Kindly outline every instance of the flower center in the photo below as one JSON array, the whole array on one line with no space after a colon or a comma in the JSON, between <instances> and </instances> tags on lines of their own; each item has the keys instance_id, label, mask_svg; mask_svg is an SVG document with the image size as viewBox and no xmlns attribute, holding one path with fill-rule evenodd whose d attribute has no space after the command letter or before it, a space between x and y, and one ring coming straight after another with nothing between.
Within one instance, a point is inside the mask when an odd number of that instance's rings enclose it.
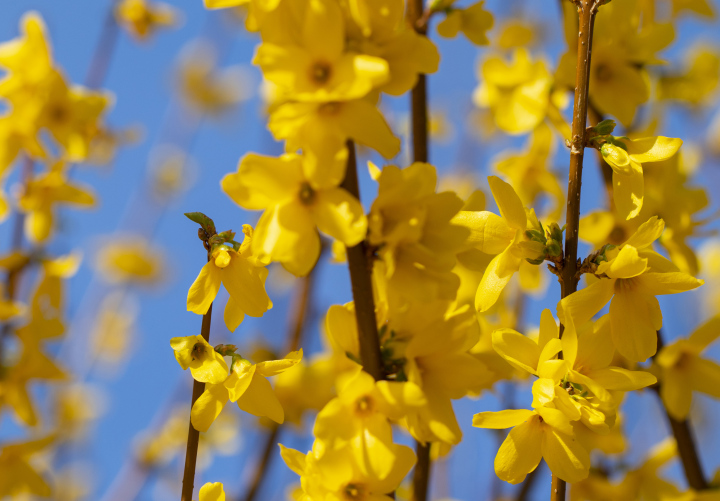
<instances>
[{"instance_id":1,"label":"flower center","mask_svg":"<svg viewBox=\"0 0 720 501\"><path fill-rule=\"evenodd\" d=\"M331 74L331 66L327 63L322 61L318 61L313 64L310 71L310 77L312 81L319 85L326 84L330 78Z\"/></svg>"},{"instance_id":2,"label":"flower center","mask_svg":"<svg viewBox=\"0 0 720 501\"><path fill-rule=\"evenodd\" d=\"M313 204L315 200L315 195L316 195L315 191L308 182L303 182L299 192L299 196L300 202L304 205L308 206Z\"/></svg>"},{"instance_id":3,"label":"flower center","mask_svg":"<svg viewBox=\"0 0 720 501\"><path fill-rule=\"evenodd\" d=\"M606 64L599 64L595 72L595 75L598 81L603 82L607 82L613 78L613 72L610 66Z\"/></svg>"},{"instance_id":4,"label":"flower center","mask_svg":"<svg viewBox=\"0 0 720 501\"><path fill-rule=\"evenodd\" d=\"M193 347L191 353L192 360L198 360L203 358L205 354L206 350L205 346L201 343L196 343Z\"/></svg>"},{"instance_id":5,"label":"flower center","mask_svg":"<svg viewBox=\"0 0 720 501\"><path fill-rule=\"evenodd\" d=\"M363 416L367 416L373 413L374 409L374 403L371 397L366 395L356 400L355 405L355 410L358 415Z\"/></svg>"},{"instance_id":6,"label":"flower center","mask_svg":"<svg viewBox=\"0 0 720 501\"><path fill-rule=\"evenodd\" d=\"M365 494L363 486L351 483L346 485L343 492L345 499L349 501L358 501L363 499Z\"/></svg>"}]
</instances>

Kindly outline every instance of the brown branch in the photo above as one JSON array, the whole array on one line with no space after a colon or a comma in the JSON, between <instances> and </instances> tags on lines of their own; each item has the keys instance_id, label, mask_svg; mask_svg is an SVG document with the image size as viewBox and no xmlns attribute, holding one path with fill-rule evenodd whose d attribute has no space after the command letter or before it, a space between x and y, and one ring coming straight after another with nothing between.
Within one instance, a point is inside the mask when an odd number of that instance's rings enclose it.
<instances>
[{"instance_id":1,"label":"brown branch","mask_svg":"<svg viewBox=\"0 0 720 501\"><path fill-rule=\"evenodd\" d=\"M411 92L411 128L412 134L413 162L428 162L429 155L427 76L419 73L417 82ZM427 497L431 471L430 450L430 445L416 441L416 447L417 463L414 470L413 479L413 501L426 501ZM410 23L418 34L427 36L427 20L421 22L424 17L424 11L423 0L409 0L407 4L407 16Z\"/></svg>"},{"instance_id":2,"label":"brown branch","mask_svg":"<svg viewBox=\"0 0 720 501\"><path fill-rule=\"evenodd\" d=\"M677 420L669 414L665 406L660 394L661 381L651 387L658 396L665 412L672 432L676 440L678 452L688 484L693 489L697 491L707 490L709 486L703 471L694 437L691 429L689 419ZM656 353L652 358L654 359L660 351L664 345L660 330L657 332L658 344L658 348Z\"/></svg>"},{"instance_id":3,"label":"brown branch","mask_svg":"<svg viewBox=\"0 0 720 501\"><path fill-rule=\"evenodd\" d=\"M561 294L564 299L577 290L578 279L577 274L578 263L577 257L583 160L587 133L586 128L591 61L592 38L595 16L600 0L576 0L579 16L579 26L577 52L576 75L572 129L570 166L567 199L565 251L565 258L561 280ZM564 501L566 497L566 483L552 473L551 490L551 501ZM562 326L560 333L562 337Z\"/></svg>"},{"instance_id":4,"label":"brown branch","mask_svg":"<svg viewBox=\"0 0 720 501\"><path fill-rule=\"evenodd\" d=\"M312 308L311 300L316 267L308 275L303 278L300 286L294 314L288 333L288 339L286 350L288 352L298 350L303 332L307 322L308 314ZM269 474L271 460L273 456L273 451L277 451L276 444L282 425L274 424L271 430L267 433L260 461L255 471L250 487L243 498L243 501L254 501L262 485L265 478ZM321 248L321 257L323 251Z\"/></svg>"},{"instance_id":5,"label":"brown branch","mask_svg":"<svg viewBox=\"0 0 720 501\"><path fill-rule=\"evenodd\" d=\"M373 376L377 381L385 378L381 358L380 343L375 310L372 282L372 260L365 240L358 244L347 248L347 256L359 338L360 357L364 370ZM346 176L342 184L343 188L359 199L359 190L357 172L357 163L354 142L347 141L348 157Z\"/></svg>"}]
</instances>

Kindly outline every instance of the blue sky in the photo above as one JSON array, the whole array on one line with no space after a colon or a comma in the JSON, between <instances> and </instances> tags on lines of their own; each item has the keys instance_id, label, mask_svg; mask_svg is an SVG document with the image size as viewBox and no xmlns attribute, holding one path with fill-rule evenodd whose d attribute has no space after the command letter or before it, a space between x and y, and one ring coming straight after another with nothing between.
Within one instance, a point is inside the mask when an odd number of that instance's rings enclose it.
<instances>
[{"instance_id":1,"label":"blue sky","mask_svg":"<svg viewBox=\"0 0 720 501\"><path fill-rule=\"evenodd\" d=\"M255 222L259 214L243 212L219 190L221 176L235 170L239 157L250 151L274 155L282 150L266 130L261 101L257 95L219 122L205 121L194 132L179 109L172 85L174 62L189 41L208 36L220 46L222 63L249 66L257 38L227 24L221 13L205 11L200 0L181 0L169 2L183 13L181 27L160 32L151 42L140 44L122 33L113 54L104 87L115 94L115 104L108 121L118 129L139 125L144 132L140 142L121 149L112 165L103 167L80 166L75 178L94 187L101 205L94 211L63 211L62 231L49 247L55 255L80 247L87 257L78 275L70 282L68 306L72 338L81 340L101 297L110 290L95 278L91 258L104 236L138 227L151 233L154 242L163 247L162 258L168 269L165 284L153 289L135 291L141 307L132 355L120 372L111 377L97 373L90 376L108 395L108 408L83 445L66 455L91 467L92 500L101 498L131 450L135 435L149 426L155 415L179 394L181 404L189 403L189 374L182 373L169 348L169 338L199 333L200 317L185 311L186 292L206 258L194 226L181 214L198 210L213 217L219 229L240 229L242 224ZM477 83L477 62L485 52L460 39L438 41L443 59L438 73L429 79L431 108L445 111L457 134L448 141L431 147L431 161L445 174L461 161L476 172L479 180L489 173L492 156L509 146L518 147L525 139L498 137L481 145L464 127L472 106L470 96ZM41 13L47 24L57 62L73 82L83 82L107 14L109 0L0 0L0 42L17 37L20 16L31 9ZM489 394L481 399L457 402L456 411L466 437L444 466L439 466L435 494L460 500L485 499L492 474L492 462L497 446L492 432L470 428L472 413L498 408L497 396ZM146 190L148 157L156 146L174 142L191 150L196 172L194 185L161 213L149 202ZM275 306L263 319L247 319L232 337L222 323L222 308L217 308L211 337L213 344L229 340L243 345L261 339L276 347L283 345L292 291L275 286L270 291ZM543 23L548 59L555 62L563 47L557 0L487 0L488 10L497 14L511 12ZM654 395L642 394L629 400L625 424L634 442L630 457L634 460L667 433ZM322 262L319 272L319 287L315 292L316 313L303 345L308 353L320 350L319 323L327 306L351 300L346 268ZM247 459L254 460L259 437L251 417L242 416L242 456L217 459L199 481L225 481L228 492L240 492L239 476L247 480ZM662 303L668 337L688 333L703 320L691 293ZM712 114L709 110L692 113L671 107L665 135L701 141ZM683 49L702 40L718 43L717 24L685 20L679 24L677 45L665 53L672 63L681 63ZM707 474L720 466L720 437L716 428L706 421L700 447ZM284 486L296 477L276 460L271 481L259 499L282 500ZM591 189L601 184L592 158L585 170L582 212L595 208L601 200ZM542 308L554 308L559 291L553 283L545 300L532 301L527 312L527 324L536 324ZM709 186L718 186L717 160L710 159L702 165L698 180ZM177 496L151 483L138 495L140 500L171 499ZM0 418L0 438L17 436L19 430L5 412ZM718 416L719 404L700 397L697 416ZM371 203L374 187L368 175L361 173L361 194L366 207ZM389 99L383 104L397 115L407 113L408 97ZM309 439L285 430L283 444L308 449ZM76 345L68 355L71 368L82 364L82 348ZM549 475L542 472L536 499L544 499L549 487ZM567 172L567 152L560 147L554 163L561 172ZM6 251L10 224L0 225L0 251ZM170 471L181 479L181 461ZM258 69L251 68L255 83L261 81ZM679 470L675 465L668 474L679 479ZM517 406L527 407L520 391ZM36 394L41 401L47 395L40 389Z\"/></svg>"}]
</instances>

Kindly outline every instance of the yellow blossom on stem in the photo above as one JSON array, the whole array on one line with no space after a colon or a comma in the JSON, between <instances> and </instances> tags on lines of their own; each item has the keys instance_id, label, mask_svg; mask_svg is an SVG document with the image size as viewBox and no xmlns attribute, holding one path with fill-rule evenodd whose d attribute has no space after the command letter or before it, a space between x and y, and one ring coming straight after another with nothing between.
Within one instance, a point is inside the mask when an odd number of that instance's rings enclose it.
<instances>
[{"instance_id":1,"label":"yellow blossom on stem","mask_svg":"<svg viewBox=\"0 0 720 501\"><path fill-rule=\"evenodd\" d=\"M8 496L15 498L27 494L44 497L49 497L52 493L51 488L46 479L30 464L29 457L47 448L56 440L53 435L39 439L23 442L3 444L0 448L0 497Z\"/></svg>"},{"instance_id":2,"label":"yellow blossom on stem","mask_svg":"<svg viewBox=\"0 0 720 501\"><path fill-rule=\"evenodd\" d=\"M153 246L143 237L139 235L128 235L128 236L114 238L103 245L96 256L96 267L104 279L111 284L150 284L158 281L163 275L163 263L160 257L163 253L162 249Z\"/></svg>"},{"instance_id":3,"label":"yellow blossom on stem","mask_svg":"<svg viewBox=\"0 0 720 501\"><path fill-rule=\"evenodd\" d=\"M659 368L659 377L661 382L660 394L667 410L670 415L677 420L685 420L690 412L693 392L701 392L716 398L720 398L720 365L713 361L700 357L703 351L720 336L720 317L715 316L699 327L686 339L680 339L673 343L662 348L654 360Z\"/></svg>"},{"instance_id":4,"label":"yellow blossom on stem","mask_svg":"<svg viewBox=\"0 0 720 501\"><path fill-rule=\"evenodd\" d=\"M492 15L484 9L484 0L476 3L466 8L458 8L450 7L444 20L438 24L437 29L440 36L447 38L454 38L458 32L462 32L474 45L488 45L489 41L487 37L486 32L492 28L494 20Z\"/></svg>"},{"instance_id":5,"label":"yellow blossom on stem","mask_svg":"<svg viewBox=\"0 0 720 501\"><path fill-rule=\"evenodd\" d=\"M498 477L507 482L514 484L522 482L527 474L535 470L541 459L545 459L553 474L568 482L576 482L588 476L590 464L589 454L574 436L571 418L559 409L542 405L535 407L537 398L533 402L534 410L518 409L511 409L494 412L483 412L473 415L473 426L482 428L497 429L513 428L508 434L499 449L495 459L495 471ZM533 393L535 397L544 380L538 380L533 386ZM579 419L579 413L574 419Z\"/></svg>"},{"instance_id":6,"label":"yellow blossom on stem","mask_svg":"<svg viewBox=\"0 0 720 501\"><path fill-rule=\"evenodd\" d=\"M230 295L224 311L225 324L230 331L235 331L244 318L245 314L255 317L260 317L273 306L265 289L265 283L268 273L265 263L258 259L252 250L253 230L249 225L243 225L245 237L238 251L223 244L216 247L212 252L211 258L201 270L197 278L188 291L187 302L187 310L202 315L206 314L217 294L222 283Z\"/></svg>"},{"instance_id":7,"label":"yellow blossom on stem","mask_svg":"<svg viewBox=\"0 0 720 501\"><path fill-rule=\"evenodd\" d=\"M636 217L642 208L644 192L643 163L661 161L671 157L676 153L682 144L680 139L659 136L639 139L626 139L621 142L617 140L603 144L601 148L601 152L604 159L613 170L613 197L616 209L621 217L628 219Z\"/></svg>"},{"instance_id":8,"label":"yellow blossom on stem","mask_svg":"<svg viewBox=\"0 0 720 501\"><path fill-rule=\"evenodd\" d=\"M642 362L657 351L657 331L662 327L662 315L656 295L675 294L696 288L705 283L685 273L679 272L670 264L669 270L664 258L646 251L662 232L665 223L660 219L653 217L645 223L620 247L606 251L607 261L602 261L595 272L600 278L587 287L564 298L558 305L558 314L562 324L569 315L577 326L588 321L610 301L610 317L613 343L620 354L632 361Z\"/></svg>"},{"instance_id":9,"label":"yellow blossom on stem","mask_svg":"<svg viewBox=\"0 0 720 501\"><path fill-rule=\"evenodd\" d=\"M287 448L280 444L281 455L287 466L301 477L302 493L298 499L302 501L309 501L322 499L337 500L392 501L391 493L396 490L415 462L415 455L410 447L394 444L387 459L393 464L392 469L382 475L378 475L371 471L367 471L358 460L357 456L348 448L329 451L319 457L312 450L305 455L296 450Z\"/></svg>"},{"instance_id":10,"label":"yellow blossom on stem","mask_svg":"<svg viewBox=\"0 0 720 501\"><path fill-rule=\"evenodd\" d=\"M286 154L278 158L249 154L241 160L237 173L225 175L221 184L223 191L234 201L244 208L251 210L265 210L258 222L252 244L253 253L261 259L279 261L290 272L299 276L305 275L312 269L320 254L320 238L318 229L349 246L355 245L363 239L367 231L367 221L361 203L346 190L338 186L344 175L344 162L337 162L329 168L331 173L313 172L301 156L294 154Z\"/></svg>"},{"instance_id":11,"label":"yellow blossom on stem","mask_svg":"<svg viewBox=\"0 0 720 501\"><path fill-rule=\"evenodd\" d=\"M228 367L223 358L200 334L195 336L177 337L171 339L170 344L174 351L175 357L183 370L190 368L193 378L197 381L204 383L222 383L228 376Z\"/></svg>"},{"instance_id":12,"label":"yellow blossom on stem","mask_svg":"<svg viewBox=\"0 0 720 501\"><path fill-rule=\"evenodd\" d=\"M341 7L336 1L326 0L314 0L305 6L300 39L294 44L276 44L265 41L258 48L253 62L261 67L265 78L278 86L294 100L305 101L325 102L360 98L388 80L388 63L380 58L347 50L345 28Z\"/></svg>"},{"instance_id":13,"label":"yellow blossom on stem","mask_svg":"<svg viewBox=\"0 0 720 501\"><path fill-rule=\"evenodd\" d=\"M206 384L205 391L194 404L191 413L191 421L194 428L199 431L207 431L220 413L229 400L235 402L241 410L260 417L266 417L280 424L284 421L284 411L274 392L272 387L266 378L279 374L297 365L302 360L302 350L289 353L283 360L271 360L255 364L236 356L230 373L223 382L215 384Z\"/></svg>"}]
</instances>

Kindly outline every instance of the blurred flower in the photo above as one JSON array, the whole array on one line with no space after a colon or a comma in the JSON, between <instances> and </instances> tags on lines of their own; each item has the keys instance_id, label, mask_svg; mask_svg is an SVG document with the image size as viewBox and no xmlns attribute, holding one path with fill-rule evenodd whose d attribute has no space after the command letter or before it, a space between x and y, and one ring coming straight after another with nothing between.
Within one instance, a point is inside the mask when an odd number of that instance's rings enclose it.
<instances>
[{"instance_id":1,"label":"blurred flower","mask_svg":"<svg viewBox=\"0 0 720 501\"><path fill-rule=\"evenodd\" d=\"M179 65L177 82L181 96L190 108L203 114L217 115L252 97L251 75L243 66L228 67L221 70L216 70L217 58L216 52L209 43L199 42L193 44L184 52Z\"/></svg>"},{"instance_id":2,"label":"blurred flower","mask_svg":"<svg viewBox=\"0 0 720 501\"><path fill-rule=\"evenodd\" d=\"M451 5L445 8L446 16L437 26L437 30L439 35L446 38L454 38L460 30L474 45L488 45L489 43L486 33L492 27L494 20L492 14L484 9L484 0L465 8L458 8Z\"/></svg>"},{"instance_id":3,"label":"blurred flower","mask_svg":"<svg viewBox=\"0 0 720 501\"><path fill-rule=\"evenodd\" d=\"M164 202L188 190L195 182L197 177L197 165L190 156L181 148L169 144L155 147L150 153L149 158L150 183L154 193Z\"/></svg>"},{"instance_id":4,"label":"blurred flower","mask_svg":"<svg viewBox=\"0 0 720 501\"><path fill-rule=\"evenodd\" d=\"M132 36L138 40L144 40L152 36L160 27L171 27L177 25L178 21L178 16L176 10L167 4L156 2L151 3L147 0L120 0L119 4L115 8L115 15L117 22L129 32Z\"/></svg>"},{"instance_id":5,"label":"blurred flower","mask_svg":"<svg viewBox=\"0 0 720 501\"><path fill-rule=\"evenodd\" d=\"M99 387L81 383L75 383L70 385L60 387L54 396L55 402L53 407L55 415L55 425L61 433L59 438L63 440L75 440L88 433L90 425L104 413L106 408L106 402L105 395Z\"/></svg>"},{"instance_id":6,"label":"blurred flower","mask_svg":"<svg viewBox=\"0 0 720 501\"><path fill-rule=\"evenodd\" d=\"M47 497L51 496L51 489L46 480L33 467L29 461L30 457L48 447L55 441L55 437L51 435L40 439L23 442L7 443L0 446L0 497L8 496L13 497L27 492L38 496Z\"/></svg>"},{"instance_id":7,"label":"blurred flower","mask_svg":"<svg viewBox=\"0 0 720 501\"><path fill-rule=\"evenodd\" d=\"M110 294L104 298L99 308L92 334L93 351L100 361L103 367L109 364L117 364L128 355L128 350L131 345L131 339L135 325L138 309L136 302L124 292L118 291Z\"/></svg>"},{"instance_id":8,"label":"blurred flower","mask_svg":"<svg viewBox=\"0 0 720 501\"><path fill-rule=\"evenodd\" d=\"M128 284L132 285L156 283L162 278L163 266L160 257L160 250L152 246L144 237L137 235L130 235L122 237L115 237L104 245L96 255L96 266L102 277L108 282L116 284Z\"/></svg>"},{"instance_id":9,"label":"blurred flower","mask_svg":"<svg viewBox=\"0 0 720 501\"><path fill-rule=\"evenodd\" d=\"M658 82L658 99L668 99L682 101L695 105L699 105L708 101L716 92L720 78L720 55L716 48L700 47L691 50L684 59L687 61L684 73L671 73L661 76Z\"/></svg>"}]
</instances>

